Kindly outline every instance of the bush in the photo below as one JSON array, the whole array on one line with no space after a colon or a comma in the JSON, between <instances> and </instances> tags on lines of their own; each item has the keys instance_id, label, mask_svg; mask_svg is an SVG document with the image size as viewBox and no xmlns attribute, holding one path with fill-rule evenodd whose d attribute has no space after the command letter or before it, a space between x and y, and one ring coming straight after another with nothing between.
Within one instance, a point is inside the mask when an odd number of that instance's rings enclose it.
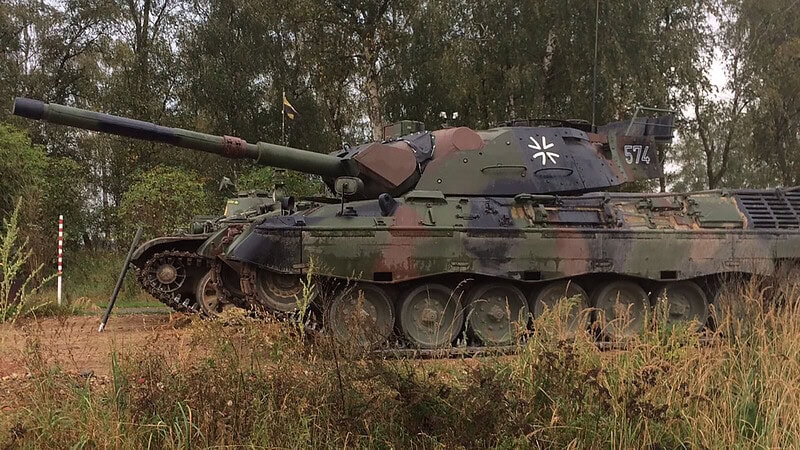
<instances>
[{"instance_id":1,"label":"bush","mask_svg":"<svg viewBox=\"0 0 800 450\"><path fill-rule=\"evenodd\" d=\"M78 246L86 229L86 178L79 164L67 157L48 157L40 146L33 145L25 132L0 123L0 209L0 217L10 214L17 198L22 197L24 201L19 211L20 239L27 240L29 248L32 252L25 264L26 272L31 272L44 263L47 273L55 269L57 218L62 213L65 217L65 245L74 248Z\"/></svg>"},{"instance_id":2,"label":"bush","mask_svg":"<svg viewBox=\"0 0 800 450\"><path fill-rule=\"evenodd\" d=\"M19 231L28 240L32 254L27 266L32 269L44 263L46 272L50 273L56 268L57 246L57 230L58 216L63 215L65 220L64 239L65 249L74 250L79 247L86 229L86 201L85 178L79 165L73 160L63 157L46 157L45 162L47 176L40 181L40 186L28 192L21 213L21 222L26 225Z\"/></svg>"},{"instance_id":3,"label":"bush","mask_svg":"<svg viewBox=\"0 0 800 450\"><path fill-rule=\"evenodd\" d=\"M172 167L159 166L143 174L123 196L119 212L122 231L127 236L131 236L138 225L143 227L144 237L153 237L173 233L188 223L194 215L208 214L212 207L211 199L203 184L194 172Z\"/></svg>"},{"instance_id":4,"label":"bush","mask_svg":"<svg viewBox=\"0 0 800 450\"><path fill-rule=\"evenodd\" d=\"M46 225L51 237L60 214L65 217L65 231L64 236L65 244L75 248L81 243L83 235L87 228L87 205L86 178L80 165L72 159L65 157L48 157L46 163L47 176L44 181L42 201L42 223Z\"/></svg>"},{"instance_id":5,"label":"bush","mask_svg":"<svg viewBox=\"0 0 800 450\"><path fill-rule=\"evenodd\" d=\"M41 147L33 145L25 132L8 125L0 123L0 175L0 217L11 213L14 208L16 200L21 196L26 197L30 191L37 190L45 173L47 163L45 153Z\"/></svg>"}]
</instances>

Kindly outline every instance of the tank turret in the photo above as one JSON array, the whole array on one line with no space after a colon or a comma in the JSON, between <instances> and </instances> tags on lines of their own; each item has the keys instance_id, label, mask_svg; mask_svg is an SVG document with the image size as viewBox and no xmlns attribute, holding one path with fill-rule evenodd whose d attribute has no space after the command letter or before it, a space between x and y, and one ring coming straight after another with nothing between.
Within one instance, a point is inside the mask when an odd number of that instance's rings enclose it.
<instances>
[{"instance_id":1,"label":"tank turret","mask_svg":"<svg viewBox=\"0 0 800 450\"><path fill-rule=\"evenodd\" d=\"M147 122L23 98L16 98L13 113L23 117L144 140L164 143L232 158L248 158L259 164L321 175L331 188L337 176L358 176L365 185L356 198L374 199L385 193L397 197L414 190L439 191L446 195L474 196L479 195L512 196L519 194L574 194L604 190L631 182L661 177L661 166L656 157L655 144L657 137L664 141L664 135L651 132L662 124L658 121L636 128L619 123L595 127L573 121L557 121L556 126L537 126L529 121L516 121L506 126L480 131L464 127L418 132L389 141L368 143L329 154L323 154L264 142L250 143L238 137L211 135L183 129L164 127Z\"/></svg>"}]
</instances>

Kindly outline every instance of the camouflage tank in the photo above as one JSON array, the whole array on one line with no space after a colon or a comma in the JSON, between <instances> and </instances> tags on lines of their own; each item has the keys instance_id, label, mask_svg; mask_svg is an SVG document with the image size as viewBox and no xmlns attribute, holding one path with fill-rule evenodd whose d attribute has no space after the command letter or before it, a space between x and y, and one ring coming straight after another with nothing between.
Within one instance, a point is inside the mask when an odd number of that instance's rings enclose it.
<instances>
[{"instance_id":1,"label":"camouflage tank","mask_svg":"<svg viewBox=\"0 0 800 450\"><path fill-rule=\"evenodd\" d=\"M327 155L224 136L214 136L18 98L16 115L169 144L321 175L341 200L338 204L317 203L302 211L255 220L230 242L219 257L241 275L240 284L248 306L282 314L308 307L320 312L323 325L335 338L373 348L389 344L419 348L446 348L456 344L495 346L513 344L517 330L529 327L529 321L566 296L578 305L569 323L574 329L582 325L577 312L585 312L602 338L620 339L638 332L658 298L669 306L669 322L695 321L699 329L707 323L710 306L717 306L720 282L728 276L771 275L800 257L800 189L732 190L658 194L618 192L621 187L660 176L662 167L656 156L655 143L671 139L671 119L649 119L641 123L621 122L595 127L578 120L545 124L522 121L483 131L461 127L411 134L392 141L369 143ZM311 270L317 289L304 284Z\"/></svg>"},{"instance_id":2,"label":"camouflage tank","mask_svg":"<svg viewBox=\"0 0 800 450\"><path fill-rule=\"evenodd\" d=\"M224 268L217 263L216 254L207 252L200 254L197 250L209 239L227 231L238 230L253 217L282 211L280 203L274 199L273 193L262 190L249 190L235 193L233 197L227 199L223 216L203 216L195 217L188 230L169 236L159 237L148 241L136 248L131 261L137 269L137 280L144 290L161 302L178 312L198 312L212 316L229 304L235 304L244 296L238 288L231 289L229 282L223 290L220 283Z\"/></svg>"}]
</instances>

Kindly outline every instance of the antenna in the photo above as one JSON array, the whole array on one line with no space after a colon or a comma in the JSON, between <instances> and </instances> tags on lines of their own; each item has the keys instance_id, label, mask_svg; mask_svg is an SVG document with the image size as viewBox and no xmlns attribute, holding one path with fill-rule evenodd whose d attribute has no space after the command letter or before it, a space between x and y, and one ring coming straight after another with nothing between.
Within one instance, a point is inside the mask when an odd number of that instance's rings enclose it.
<instances>
[{"instance_id":1,"label":"antenna","mask_svg":"<svg viewBox=\"0 0 800 450\"><path fill-rule=\"evenodd\" d=\"M599 16L599 0L596 0L596 9L595 13L596 18L595 31L594 56L593 71L593 81L592 104L592 130L594 130L596 121L596 110L597 88L597 67L598 45Z\"/></svg>"}]
</instances>

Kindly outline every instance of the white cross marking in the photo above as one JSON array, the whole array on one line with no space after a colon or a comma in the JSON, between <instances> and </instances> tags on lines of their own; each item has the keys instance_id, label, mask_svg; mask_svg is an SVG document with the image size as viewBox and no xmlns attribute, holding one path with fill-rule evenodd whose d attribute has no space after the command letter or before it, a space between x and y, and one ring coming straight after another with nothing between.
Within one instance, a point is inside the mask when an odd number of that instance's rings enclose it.
<instances>
[{"instance_id":1,"label":"white cross marking","mask_svg":"<svg viewBox=\"0 0 800 450\"><path fill-rule=\"evenodd\" d=\"M546 142L546 137L542 135L542 142L540 146L539 142L531 135L530 139L532 143L527 145L529 148L540 151L534 154L534 158L541 157L542 161L542 165L546 165L548 158L552 164L556 164L555 158L559 158L561 156L554 152L547 152L548 149L554 147L555 144Z\"/></svg>"}]
</instances>

